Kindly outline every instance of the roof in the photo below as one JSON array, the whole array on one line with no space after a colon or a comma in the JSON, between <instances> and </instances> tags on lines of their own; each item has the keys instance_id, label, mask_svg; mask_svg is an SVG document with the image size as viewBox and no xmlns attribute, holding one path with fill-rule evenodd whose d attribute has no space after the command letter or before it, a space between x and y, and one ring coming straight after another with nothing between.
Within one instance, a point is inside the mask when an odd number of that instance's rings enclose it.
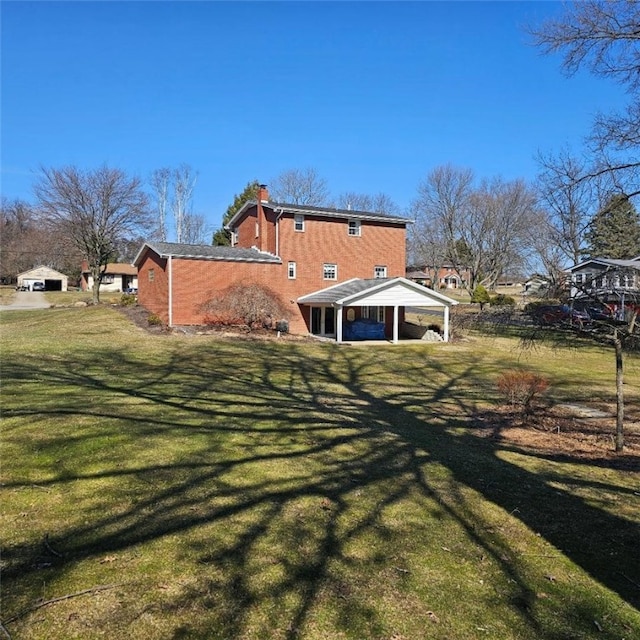
<instances>
[{"instance_id":1,"label":"roof","mask_svg":"<svg viewBox=\"0 0 640 640\"><path fill-rule=\"evenodd\" d=\"M146 248L153 251L162 258L174 257L194 259L229 261L275 263L281 263L281 259L272 254L253 248L244 248L225 246L202 245L160 242L155 243L145 242L139 251L133 263L138 264Z\"/></svg>"},{"instance_id":2,"label":"roof","mask_svg":"<svg viewBox=\"0 0 640 640\"><path fill-rule=\"evenodd\" d=\"M376 221L398 224L406 224L414 222L410 219L405 217L378 212L374 212L305 205L291 204L268 201L262 201L262 206L270 209L276 212L311 215L332 218L365 220ZM251 200L246 202L240 210L230 219L225 228L231 229L234 225L244 214L249 209L257 205L257 200Z\"/></svg>"},{"instance_id":3,"label":"roof","mask_svg":"<svg viewBox=\"0 0 640 640\"><path fill-rule=\"evenodd\" d=\"M629 268L640 269L640 256L631 259L621 260L617 259L601 258L597 257L588 259L567 269L566 272L572 272L583 268L589 264L594 263L598 264L606 268Z\"/></svg>"},{"instance_id":4,"label":"roof","mask_svg":"<svg viewBox=\"0 0 640 640\"><path fill-rule=\"evenodd\" d=\"M17 275L18 278L24 277L28 277L53 278L64 279L68 277L68 276L50 267L43 265L39 265L39 266L25 271L18 274Z\"/></svg>"},{"instance_id":5,"label":"roof","mask_svg":"<svg viewBox=\"0 0 640 640\"><path fill-rule=\"evenodd\" d=\"M137 275L137 268L135 265L128 263L108 263L103 269L103 274L118 275L131 275L133 276ZM83 263L83 273L90 273L90 271L86 264L87 263Z\"/></svg>"},{"instance_id":6,"label":"roof","mask_svg":"<svg viewBox=\"0 0 640 640\"><path fill-rule=\"evenodd\" d=\"M418 270L412 270L406 272L406 277L409 279L428 279L430 278L429 274L425 273L424 271Z\"/></svg>"},{"instance_id":7,"label":"roof","mask_svg":"<svg viewBox=\"0 0 640 640\"><path fill-rule=\"evenodd\" d=\"M361 279L355 278L309 294L298 298L299 303L306 304L347 306L360 302L364 299L378 293L393 290L395 302L400 305L410 304L416 306L433 304L449 306L458 304L457 301L405 278L401 277L391 278Z\"/></svg>"}]
</instances>

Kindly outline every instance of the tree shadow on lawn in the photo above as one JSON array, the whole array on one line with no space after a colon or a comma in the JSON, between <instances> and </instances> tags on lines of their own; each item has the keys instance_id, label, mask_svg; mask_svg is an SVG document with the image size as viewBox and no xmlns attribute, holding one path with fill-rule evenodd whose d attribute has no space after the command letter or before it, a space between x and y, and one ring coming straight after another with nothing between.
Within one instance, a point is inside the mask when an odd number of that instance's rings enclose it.
<instances>
[{"instance_id":1,"label":"tree shadow on lawn","mask_svg":"<svg viewBox=\"0 0 640 640\"><path fill-rule=\"evenodd\" d=\"M498 455L505 450L495 439L479 438L471 429L484 396L485 365L471 361L455 376L438 362L386 351L384 363L379 354L332 346L314 351L293 345L255 344L237 346L221 342L208 349L175 349L166 361L142 363L127 353L103 353L56 363L25 361L3 363L5 385L30 378L58 393L32 398L29 407L9 407L7 417L26 416L32 425L53 418L91 420L91 427L47 436L38 446L52 451L51 479L37 485L58 492L68 483L106 479L114 483L114 491L84 519L62 524L48 542L62 557L51 557L50 579L84 561L180 535L180 561L195 556L204 570L168 597L155 590L144 606L160 615L173 614L180 623L170 638L297 637L311 624L372 638L385 634L385 618L352 582L367 575L365 588L403 590L403 544L439 541L438 525L453 521L500 572L515 615L534 638L564 638L569 633L594 633L592 604L576 595L575 610L553 630L538 613L536 581L510 542L478 508L470 489L514 517L635 608L640 605L640 567L629 561L637 556L638 524L597 508L550 484L558 478L552 473L531 472ZM23 541L5 549L5 621L40 596L42 541ZM93 438L121 440L123 454L147 439L152 448L164 439L187 439L190 445L180 457L160 462L117 462L118 450L95 451L90 465L77 458L56 469L56 453L82 446ZM408 501L424 504L424 521L389 524L388 514ZM433 625L426 606L412 611L417 625ZM318 621L316 610L330 602L332 621ZM128 611L124 624L135 624L139 612ZM23 482L5 483L4 490L19 489ZM381 587L375 580L378 573L392 587ZM5 437L18 441L21 434L13 429ZM598 637L618 637L605 629ZM394 558L388 555L390 546L399 550Z\"/></svg>"}]
</instances>

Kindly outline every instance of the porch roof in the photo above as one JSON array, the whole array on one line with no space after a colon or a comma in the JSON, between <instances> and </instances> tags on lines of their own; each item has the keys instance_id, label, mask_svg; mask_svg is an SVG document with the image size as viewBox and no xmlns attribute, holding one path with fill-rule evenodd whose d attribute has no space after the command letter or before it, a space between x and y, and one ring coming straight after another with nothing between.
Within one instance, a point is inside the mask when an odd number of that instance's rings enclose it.
<instances>
[{"instance_id":1,"label":"porch roof","mask_svg":"<svg viewBox=\"0 0 640 640\"><path fill-rule=\"evenodd\" d=\"M314 292L298 298L299 303L307 305L334 306L338 307L347 306L442 306L450 307L459 303L455 300L403 277L390 278L364 279L355 278L333 286Z\"/></svg>"}]
</instances>

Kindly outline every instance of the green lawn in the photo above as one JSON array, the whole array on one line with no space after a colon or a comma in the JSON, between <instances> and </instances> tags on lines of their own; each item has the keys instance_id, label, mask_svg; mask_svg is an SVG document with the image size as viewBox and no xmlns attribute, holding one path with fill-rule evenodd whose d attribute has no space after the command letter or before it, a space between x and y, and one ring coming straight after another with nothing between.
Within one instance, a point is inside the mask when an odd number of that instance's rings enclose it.
<instances>
[{"instance_id":1,"label":"green lawn","mask_svg":"<svg viewBox=\"0 0 640 640\"><path fill-rule=\"evenodd\" d=\"M507 367L524 367L548 377L553 401L613 400L613 356L595 349L519 350L517 341L505 338L471 339L455 344L354 347L287 341L223 340L208 336L150 335L130 324L117 310L105 306L2 313L2 629L14 639L334 639L615 639L640 637L640 472L624 470L611 455L587 462L514 446L486 421L497 409L496 377ZM640 403L640 361L627 361L628 403Z\"/></svg>"}]
</instances>

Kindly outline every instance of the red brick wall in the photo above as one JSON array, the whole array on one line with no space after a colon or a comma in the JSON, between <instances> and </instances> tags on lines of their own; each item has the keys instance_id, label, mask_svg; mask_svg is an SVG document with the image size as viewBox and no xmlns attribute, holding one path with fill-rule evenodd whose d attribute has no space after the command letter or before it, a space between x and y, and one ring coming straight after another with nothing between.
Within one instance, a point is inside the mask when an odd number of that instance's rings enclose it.
<instances>
[{"instance_id":1,"label":"red brick wall","mask_svg":"<svg viewBox=\"0 0 640 640\"><path fill-rule=\"evenodd\" d=\"M138 266L138 302L149 311L157 315L167 324L169 320L168 313L168 287L167 260L159 257L156 253L147 249ZM153 271L152 279L150 279L150 271Z\"/></svg>"},{"instance_id":2,"label":"red brick wall","mask_svg":"<svg viewBox=\"0 0 640 640\"><path fill-rule=\"evenodd\" d=\"M286 214L276 223L277 215L269 209L265 209L266 218L264 247L273 254L276 250L276 224L278 231L278 241L282 264L239 262L226 262L213 260L173 259L173 325L203 324L206 315L202 305L217 292L236 282L260 283L276 291L291 310L290 330L295 333L306 333L309 329L309 309L300 307L295 301L301 296L353 278L374 278L374 266L386 265L388 277L405 276L405 229L403 225L361 221L361 236L348 236L348 220L305 216L305 232L295 232L293 214ZM150 253L139 267L139 302L168 322L168 282L166 262ZM255 236L256 210L254 206L237 227L238 246L246 248L259 245ZM323 280L323 263L337 264L337 280ZM288 279L288 261L296 261L296 280ZM148 281L148 268L155 268L154 282Z\"/></svg>"}]
</instances>

